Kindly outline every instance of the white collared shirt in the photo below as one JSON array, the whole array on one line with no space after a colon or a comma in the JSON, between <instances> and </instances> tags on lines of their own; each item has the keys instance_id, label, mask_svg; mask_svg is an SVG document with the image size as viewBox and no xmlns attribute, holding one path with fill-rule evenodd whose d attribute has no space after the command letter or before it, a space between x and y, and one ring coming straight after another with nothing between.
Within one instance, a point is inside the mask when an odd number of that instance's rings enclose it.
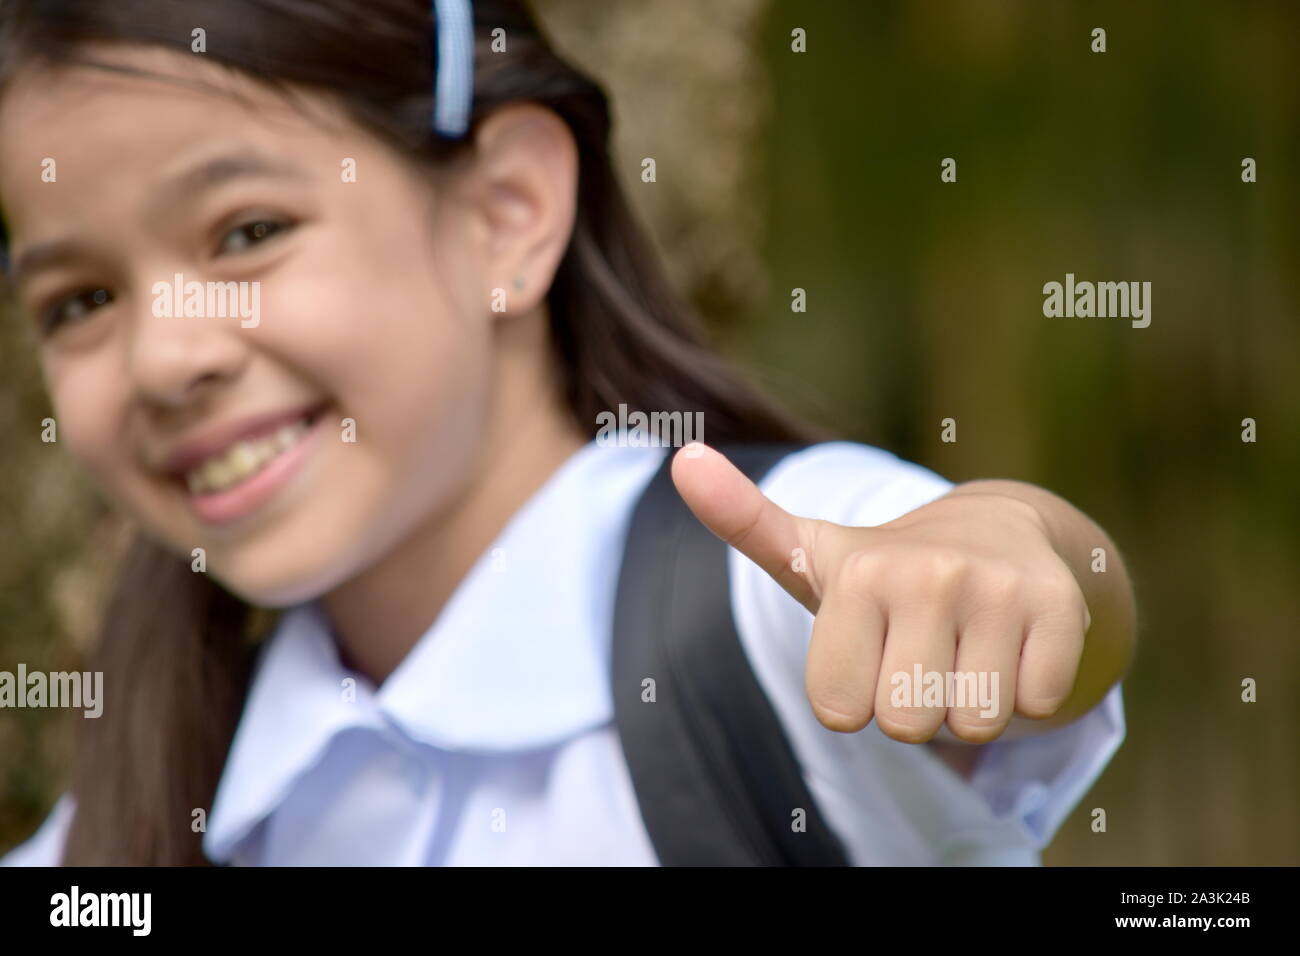
<instances>
[{"instance_id":1,"label":"white collared shirt","mask_svg":"<svg viewBox=\"0 0 1300 956\"><path fill-rule=\"evenodd\" d=\"M324 616L313 603L287 611L263 650L207 823L203 849L213 860L252 865L652 865L658 862L641 817L615 726L609 681L615 587L632 509L666 450L598 446L592 442L574 454L516 514L459 586L439 617L380 688L341 665ZM819 725L803 693L803 670L813 617L749 560L730 550L731 602L742 645L786 732L817 804L856 865L1031 864L1119 747L1126 729L1118 684L1094 710L1067 726L1031 737L987 743L971 780L959 778L929 747L893 741L871 724L858 734L838 734ZM951 482L869 446L837 441L816 446L782 460L760 484L766 494L792 513L855 525L883 524L948 492ZM66 794L34 837L3 860L6 865L57 863L73 810Z\"/></svg>"}]
</instances>

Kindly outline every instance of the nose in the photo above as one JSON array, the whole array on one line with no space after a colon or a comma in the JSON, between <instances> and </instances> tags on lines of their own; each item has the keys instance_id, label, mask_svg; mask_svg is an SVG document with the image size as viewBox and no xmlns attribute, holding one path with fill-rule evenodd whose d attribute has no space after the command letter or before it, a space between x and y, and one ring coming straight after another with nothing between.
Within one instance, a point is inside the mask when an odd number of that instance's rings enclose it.
<instances>
[{"instance_id":1,"label":"nose","mask_svg":"<svg viewBox=\"0 0 1300 956\"><path fill-rule=\"evenodd\" d=\"M241 326L238 311L221 307L222 301L228 303L229 283L208 283L175 273L170 279L140 285L149 293L141 297L132 326L130 349L130 375L137 392L151 404L166 407L179 407L192 401L197 393L237 378L247 363L251 349L249 338L259 330Z\"/></svg>"}]
</instances>

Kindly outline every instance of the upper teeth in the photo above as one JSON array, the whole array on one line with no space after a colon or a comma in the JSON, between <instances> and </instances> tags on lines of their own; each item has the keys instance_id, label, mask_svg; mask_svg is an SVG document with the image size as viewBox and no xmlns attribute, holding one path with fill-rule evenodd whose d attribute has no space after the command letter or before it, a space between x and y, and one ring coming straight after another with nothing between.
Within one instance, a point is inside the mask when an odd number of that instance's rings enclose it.
<instances>
[{"instance_id":1,"label":"upper teeth","mask_svg":"<svg viewBox=\"0 0 1300 956\"><path fill-rule=\"evenodd\" d=\"M220 453L206 459L187 473L185 481L191 493L210 493L224 490L239 483L261 470L263 466L296 443L309 429L308 421L302 420L293 424L281 426L275 433L236 442Z\"/></svg>"}]
</instances>

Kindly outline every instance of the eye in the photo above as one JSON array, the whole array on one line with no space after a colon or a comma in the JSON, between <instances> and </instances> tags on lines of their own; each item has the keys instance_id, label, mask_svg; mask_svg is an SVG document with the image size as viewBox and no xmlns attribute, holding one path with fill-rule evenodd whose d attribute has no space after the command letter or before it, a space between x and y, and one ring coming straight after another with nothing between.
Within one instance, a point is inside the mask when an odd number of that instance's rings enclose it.
<instances>
[{"instance_id":1,"label":"eye","mask_svg":"<svg viewBox=\"0 0 1300 956\"><path fill-rule=\"evenodd\" d=\"M93 288L79 291L71 295L60 298L42 312L40 318L40 325L45 334L51 334L66 323L80 321L97 309L113 301L112 294L105 288Z\"/></svg>"},{"instance_id":2,"label":"eye","mask_svg":"<svg viewBox=\"0 0 1300 956\"><path fill-rule=\"evenodd\" d=\"M275 235L289 228L289 224L278 220L268 219L249 220L232 228L224 235L219 245L218 254L239 253L260 244Z\"/></svg>"}]
</instances>

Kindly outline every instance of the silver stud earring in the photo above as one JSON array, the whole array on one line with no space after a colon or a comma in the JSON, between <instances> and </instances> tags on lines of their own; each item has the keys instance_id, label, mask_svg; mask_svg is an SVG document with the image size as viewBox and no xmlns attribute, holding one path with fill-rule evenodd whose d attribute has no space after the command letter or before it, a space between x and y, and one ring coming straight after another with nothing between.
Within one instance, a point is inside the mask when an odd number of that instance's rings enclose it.
<instances>
[{"instance_id":1,"label":"silver stud earring","mask_svg":"<svg viewBox=\"0 0 1300 956\"><path fill-rule=\"evenodd\" d=\"M524 286L524 281L522 276L515 276L513 284L515 291L521 291Z\"/></svg>"}]
</instances>

